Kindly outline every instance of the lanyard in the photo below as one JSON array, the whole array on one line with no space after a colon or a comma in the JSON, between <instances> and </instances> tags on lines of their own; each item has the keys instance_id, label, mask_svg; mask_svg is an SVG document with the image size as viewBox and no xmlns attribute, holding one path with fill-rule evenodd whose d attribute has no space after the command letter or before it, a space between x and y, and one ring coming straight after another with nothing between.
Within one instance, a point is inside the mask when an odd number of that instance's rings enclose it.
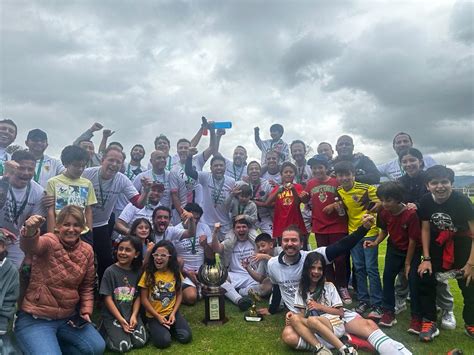
<instances>
[{"instance_id":1,"label":"lanyard","mask_svg":"<svg viewBox=\"0 0 474 355\"><path fill-rule=\"evenodd\" d=\"M8 158L7 153L4 153L4 155L2 159L0 159L0 176L3 176L4 172L4 162L8 160Z\"/></svg>"},{"instance_id":2,"label":"lanyard","mask_svg":"<svg viewBox=\"0 0 474 355\"><path fill-rule=\"evenodd\" d=\"M237 181L241 180L241 179L243 172L244 168L242 165L239 176L237 179L236 166L233 162L233 169L234 179Z\"/></svg>"},{"instance_id":3,"label":"lanyard","mask_svg":"<svg viewBox=\"0 0 474 355\"><path fill-rule=\"evenodd\" d=\"M191 239L191 252L192 254L196 254L197 253L196 246L196 235L194 235Z\"/></svg>"},{"instance_id":4,"label":"lanyard","mask_svg":"<svg viewBox=\"0 0 474 355\"><path fill-rule=\"evenodd\" d=\"M261 184L259 183L254 189L254 185L251 184L250 186L252 191L252 199L254 199L255 200L257 196L257 193L259 193L261 188Z\"/></svg>"},{"instance_id":5,"label":"lanyard","mask_svg":"<svg viewBox=\"0 0 474 355\"><path fill-rule=\"evenodd\" d=\"M300 171L300 167L296 166L297 168L297 172L296 179L297 183L300 183L300 185L303 181L305 169L306 164L306 160L305 162L305 166L304 164L301 168L301 173Z\"/></svg>"},{"instance_id":6,"label":"lanyard","mask_svg":"<svg viewBox=\"0 0 474 355\"><path fill-rule=\"evenodd\" d=\"M102 210L104 210L106 202L107 202L107 195L104 199L104 194L102 184L101 174L101 170L99 168L98 174L99 190L100 194L101 206Z\"/></svg>"},{"instance_id":7,"label":"lanyard","mask_svg":"<svg viewBox=\"0 0 474 355\"><path fill-rule=\"evenodd\" d=\"M160 174L161 175L155 174L152 170L152 175L154 183L155 182L159 182L163 184L165 184L167 183L166 178L166 173ZM163 176L163 179L161 180L160 181L160 176Z\"/></svg>"},{"instance_id":8,"label":"lanyard","mask_svg":"<svg viewBox=\"0 0 474 355\"><path fill-rule=\"evenodd\" d=\"M42 166L44 161L44 157L42 157L39 162L36 172L34 176L34 180L35 182L39 182L39 178L41 173Z\"/></svg>"},{"instance_id":9,"label":"lanyard","mask_svg":"<svg viewBox=\"0 0 474 355\"><path fill-rule=\"evenodd\" d=\"M19 217L24 211L28 202L30 192L31 188L31 182L29 182L27 186L27 187L24 200L22 204L18 210L18 204L11 186L10 185L9 191L11 195L12 201L12 205L13 221L15 225L18 223L18 219Z\"/></svg>"},{"instance_id":10,"label":"lanyard","mask_svg":"<svg viewBox=\"0 0 474 355\"><path fill-rule=\"evenodd\" d=\"M245 211L245 207L247 206L241 206L239 203L238 208L238 215L244 214L242 213Z\"/></svg>"},{"instance_id":11,"label":"lanyard","mask_svg":"<svg viewBox=\"0 0 474 355\"><path fill-rule=\"evenodd\" d=\"M224 186L225 178L223 178L221 183L220 183L218 187L216 187L216 182L213 176L212 177L214 190L213 193L214 197L213 195L214 205L216 209L222 192L222 190ZM218 189L217 193L214 192Z\"/></svg>"},{"instance_id":12,"label":"lanyard","mask_svg":"<svg viewBox=\"0 0 474 355\"><path fill-rule=\"evenodd\" d=\"M166 170L170 171L171 169L171 156L168 156L168 163L166 169Z\"/></svg>"}]
</instances>

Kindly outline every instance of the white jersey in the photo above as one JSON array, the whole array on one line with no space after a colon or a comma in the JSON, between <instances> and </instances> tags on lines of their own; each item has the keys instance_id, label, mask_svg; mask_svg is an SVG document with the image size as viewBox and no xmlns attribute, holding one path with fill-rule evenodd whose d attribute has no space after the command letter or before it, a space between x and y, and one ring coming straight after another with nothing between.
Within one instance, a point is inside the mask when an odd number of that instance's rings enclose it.
<instances>
[{"instance_id":1,"label":"white jersey","mask_svg":"<svg viewBox=\"0 0 474 355\"><path fill-rule=\"evenodd\" d=\"M229 213L225 206L225 202L235 185L235 180L225 175L223 180L215 180L210 172L198 172L198 182L202 185L203 191L202 207L204 212L200 220L211 228L213 228L215 223L219 222L222 226L221 230L223 234L227 233L231 228L231 221Z\"/></svg>"},{"instance_id":2,"label":"white jersey","mask_svg":"<svg viewBox=\"0 0 474 355\"><path fill-rule=\"evenodd\" d=\"M196 228L196 232L194 237L188 238L183 238L178 240L174 240L174 244L177 252L177 255L182 258L184 263L183 268L184 270L193 271L198 271L200 267L203 263L205 258L204 248L199 244L199 237L204 234L207 238L207 243L210 244L212 243L212 234L210 228L206 224L198 222ZM176 228L184 230L184 226L181 224L177 225ZM193 254L193 250L195 251Z\"/></svg>"},{"instance_id":3,"label":"white jersey","mask_svg":"<svg viewBox=\"0 0 474 355\"><path fill-rule=\"evenodd\" d=\"M237 166L230 160L226 158L225 159L225 164L226 168L225 175L230 177L236 181L241 181L243 177L249 176L247 174L247 165Z\"/></svg>"},{"instance_id":4,"label":"white jersey","mask_svg":"<svg viewBox=\"0 0 474 355\"><path fill-rule=\"evenodd\" d=\"M99 175L100 167L85 168L85 170L82 176L90 180L93 185L98 203L92 206L93 216L93 227L100 227L106 225L113 211L120 194L124 194L129 200L138 195L137 189L133 186L131 181L123 174L118 171L112 179L106 180L102 180Z\"/></svg>"},{"instance_id":5,"label":"white jersey","mask_svg":"<svg viewBox=\"0 0 474 355\"><path fill-rule=\"evenodd\" d=\"M11 159L11 155L7 153L6 153L5 149L0 147L0 176L3 176L5 168L4 165L5 162Z\"/></svg>"},{"instance_id":6,"label":"white jersey","mask_svg":"<svg viewBox=\"0 0 474 355\"><path fill-rule=\"evenodd\" d=\"M173 245L176 241L180 240L183 235L185 231L185 229L176 227L177 226L170 226L165 230L166 231L162 234L153 233L151 236L152 241L156 244L158 242L162 240L167 240L173 243Z\"/></svg>"},{"instance_id":7,"label":"white jersey","mask_svg":"<svg viewBox=\"0 0 474 355\"><path fill-rule=\"evenodd\" d=\"M261 179L260 180L259 184L255 185L250 184L252 191L252 196L251 200L256 201L265 202L268 198L270 194L273 189L273 187L267 180ZM270 217L272 218L272 208L266 207L257 206L257 210L259 219Z\"/></svg>"},{"instance_id":8,"label":"white jersey","mask_svg":"<svg viewBox=\"0 0 474 355\"><path fill-rule=\"evenodd\" d=\"M291 311L297 313L298 311L294 305L295 295L298 289L302 274L303 266L306 257L310 251L300 251L301 256L298 261L293 264L289 265L283 262L283 252L278 256L271 258L268 262L268 274L273 284L278 285L279 287L282 299L286 307ZM317 252L323 255L329 265L329 261L326 256L326 247L320 247L310 252Z\"/></svg>"},{"instance_id":9,"label":"white jersey","mask_svg":"<svg viewBox=\"0 0 474 355\"><path fill-rule=\"evenodd\" d=\"M161 204L155 205L151 205L147 204L146 206L141 209L135 207L132 203L128 203L121 213L118 218L128 224L129 228L137 218L147 218L152 224L152 216L154 209Z\"/></svg>"},{"instance_id":10,"label":"white jersey","mask_svg":"<svg viewBox=\"0 0 474 355\"><path fill-rule=\"evenodd\" d=\"M165 170L163 174L155 174L152 170L148 170L144 172L137 175L133 182L133 184L138 191L141 191L142 187L141 178L145 177L149 179L154 182L158 182L164 184L164 191L162 197L160 201L161 205L162 205L171 209L172 207L171 193L170 182L170 172Z\"/></svg>"},{"instance_id":11,"label":"white jersey","mask_svg":"<svg viewBox=\"0 0 474 355\"><path fill-rule=\"evenodd\" d=\"M281 175L278 171L276 174L271 174L267 171L262 175L262 179L266 180L270 182L272 181L276 183L277 184L281 184Z\"/></svg>"},{"instance_id":12,"label":"white jersey","mask_svg":"<svg viewBox=\"0 0 474 355\"><path fill-rule=\"evenodd\" d=\"M318 302L323 305L329 307L342 307L343 305L342 301L338 292L336 288L332 282L325 282L324 289ZM301 294L299 290L295 293L294 304L296 308L306 309L306 303L303 299ZM306 300L312 299L313 295L309 292L307 294ZM338 316L334 316L338 318Z\"/></svg>"},{"instance_id":13,"label":"white jersey","mask_svg":"<svg viewBox=\"0 0 474 355\"><path fill-rule=\"evenodd\" d=\"M167 160L167 162L165 168L166 171L170 172L175 165L179 163L180 160L178 155L176 154L173 156L168 155ZM153 168L151 162L149 162L146 170L152 170Z\"/></svg>"},{"instance_id":14,"label":"white jersey","mask_svg":"<svg viewBox=\"0 0 474 355\"><path fill-rule=\"evenodd\" d=\"M36 161L34 180L44 188L46 188L49 179L62 173L65 169L61 162L57 159L52 158L44 154L43 158Z\"/></svg>"},{"instance_id":15,"label":"white jersey","mask_svg":"<svg viewBox=\"0 0 474 355\"><path fill-rule=\"evenodd\" d=\"M8 192L5 204L0 211L0 226L8 230L18 237L15 241L7 243L7 248L9 255L9 257L16 266L19 267L24 257L24 253L20 250L19 243L20 228L22 227L27 218L33 215L39 215L46 216L46 212L41 203L44 191L42 187L34 181L30 181L26 187L20 189L10 186L10 190Z\"/></svg>"},{"instance_id":16,"label":"white jersey","mask_svg":"<svg viewBox=\"0 0 474 355\"><path fill-rule=\"evenodd\" d=\"M172 192L178 192L182 206L188 202L195 202L199 204L202 200L202 188L197 180L195 180L185 174L184 164L178 163L172 169L170 175L170 187ZM197 171L201 171L205 163L204 158L202 153L197 155L192 158L193 166Z\"/></svg>"},{"instance_id":17,"label":"white jersey","mask_svg":"<svg viewBox=\"0 0 474 355\"><path fill-rule=\"evenodd\" d=\"M378 165L377 167L382 177L387 177L390 181L394 181L404 175L404 172L402 168L398 158L390 161L386 163ZM424 166L424 170L428 169L428 168L437 164L435 160L431 156L427 155L423 156Z\"/></svg>"},{"instance_id":18,"label":"white jersey","mask_svg":"<svg viewBox=\"0 0 474 355\"><path fill-rule=\"evenodd\" d=\"M125 170L124 173L132 182L135 178L137 176L141 173L147 170L145 166L141 165L135 166L137 165L131 165L131 163L127 162L125 162L124 165Z\"/></svg>"}]
</instances>

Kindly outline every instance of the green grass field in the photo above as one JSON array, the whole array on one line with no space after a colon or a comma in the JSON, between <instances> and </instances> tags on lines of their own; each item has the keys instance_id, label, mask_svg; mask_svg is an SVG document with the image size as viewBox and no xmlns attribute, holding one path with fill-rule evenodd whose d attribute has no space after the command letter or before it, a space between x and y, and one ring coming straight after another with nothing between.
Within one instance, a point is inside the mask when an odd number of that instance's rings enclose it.
<instances>
[{"instance_id":1,"label":"green grass field","mask_svg":"<svg viewBox=\"0 0 474 355\"><path fill-rule=\"evenodd\" d=\"M184 345L174 342L171 347L161 352L164 353L202 353L221 354L225 353L256 354L299 353L284 345L280 338L280 333L284 326L284 313L270 316L258 323L248 323L243 318L243 313L230 302L226 301L226 313L229 318L229 322L222 326L206 326L201 322L204 314L204 302L202 301L192 307L182 306L181 311L191 326L193 333L193 341L189 344ZM398 324L390 329L383 329L388 335L403 343L415 354L445 354L454 348L462 348L465 354L474 354L474 341L464 334L462 315L462 298L456 283L451 283L451 290L455 298L455 312L458 325L456 329L451 331L443 330L433 343L427 344L419 342L417 337L406 332L409 322L409 310L397 316ZM132 352L138 354L155 354L158 350L151 345ZM385 255L385 243L379 248L379 267L382 275ZM263 302L260 306L266 306Z\"/></svg>"}]
</instances>

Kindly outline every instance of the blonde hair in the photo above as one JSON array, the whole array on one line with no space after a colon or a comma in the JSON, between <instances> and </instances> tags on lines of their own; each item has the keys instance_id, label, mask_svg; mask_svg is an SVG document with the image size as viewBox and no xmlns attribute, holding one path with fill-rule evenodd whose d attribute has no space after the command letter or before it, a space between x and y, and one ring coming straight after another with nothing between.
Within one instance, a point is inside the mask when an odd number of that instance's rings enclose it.
<instances>
[{"instance_id":1,"label":"blonde hair","mask_svg":"<svg viewBox=\"0 0 474 355\"><path fill-rule=\"evenodd\" d=\"M61 209L61 210L57 216L56 221L56 225L63 225L68 216L71 216L79 222L83 229L86 225L85 217L82 208L77 206L72 205L68 205Z\"/></svg>"}]
</instances>

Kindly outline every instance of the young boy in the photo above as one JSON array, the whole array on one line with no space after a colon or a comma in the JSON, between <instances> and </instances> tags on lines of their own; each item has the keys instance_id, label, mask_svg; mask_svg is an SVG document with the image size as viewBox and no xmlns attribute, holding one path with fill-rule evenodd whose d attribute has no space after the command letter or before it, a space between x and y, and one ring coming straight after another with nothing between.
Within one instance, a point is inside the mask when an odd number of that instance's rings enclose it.
<instances>
[{"instance_id":1,"label":"young boy","mask_svg":"<svg viewBox=\"0 0 474 355\"><path fill-rule=\"evenodd\" d=\"M252 191L251 187L247 184L240 184L234 188L227 198L225 203L226 207L229 211L232 219L239 215L244 215L246 219L251 225L252 228L255 228L255 225L258 219L256 203L250 200L252 196Z\"/></svg>"},{"instance_id":2,"label":"young boy","mask_svg":"<svg viewBox=\"0 0 474 355\"><path fill-rule=\"evenodd\" d=\"M364 248L372 248L377 246L389 235L385 259L385 265L383 277L383 304L384 312L379 323L380 326L390 327L397 323L395 316L395 292L394 285L397 274L404 269L409 285L411 297L411 321L408 333L419 334L421 328L420 307L416 274L420 259L421 234L420 223L416 210L407 208L402 202L406 191L399 182L387 182L381 184L377 190L377 194L382 204L383 208L378 215L377 225L380 229L377 239L373 241L365 241Z\"/></svg>"},{"instance_id":3,"label":"young boy","mask_svg":"<svg viewBox=\"0 0 474 355\"><path fill-rule=\"evenodd\" d=\"M457 281L464 299L463 317L465 322L465 332L469 337L474 338L474 288L472 284L474 276L474 210L472 202L466 196L453 190L454 172L450 169L440 165L436 165L426 170L426 182L429 193L423 196L420 201L419 215L422 222L421 233L423 252L422 261L418 269L419 278L419 290L423 320L422 329L419 335L421 341L430 341L440 333L436 325L437 316L436 309L436 292L437 278L443 277L442 272L453 270L457 271Z\"/></svg>"},{"instance_id":4,"label":"young boy","mask_svg":"<svg viewBox=\"0 0 474 355\"><path fill-rule=\"evenodd\" d=\"M7 252L6 248L7 238L1 230L0 233L0 354L15 354L17 353L7 334L8 324L11 319L12 319L16 309L15 307L19 293L20 288L19 283L19 276L18 271L14 264L7 258Z\"/></svg>"},{"instance_id":5,"label":"young boy","mask_svg":"<svg viewBox=\"0 0 474 355\"><path fill-rule=\"evenodd\" d=\"M371 308L368 318L379 320L382 315L382 290L378 266L378 247L370 248L363 248L364 241L374 241L378 234L378 228L374 225L360 242L355 247L351 249L351 255L355 270L355 275L357 283L357 293L359 304L355 310L362 315ZM351 162L347 161L342 161L334 165L334 169L339 186L337 192L341 200L345 205L348 217L348 232L352 233L360 227L362 218L365 214L376 211L379 206L379 201L376 195L376 187L355 181L355 169ZM370 285L370 293L367 286L367 277Z\"/></svg>"},{"instance_id":6,"label":"young boy","mask_svg":"<svg viewBox=\"0 0 474 355\"><path fill-rule=\"evenodd\" d=\"M53 233L56 222L56 215L61 209L67 205L74 205L82 207L84 211L87 225L81 236L82 239L92 245L92 228L93 222L91 206L97 203L95 192L92 183L88 179L81 177L89 158L88 153L80 147L71 145L64 148L61 154L61 160L66 169L63 173L48 180L48 182L46 190L47 194L55 197L55 204L48 209L47 222L47 231Z\"/></svg>"},{"instance_id":7,"label":"young boy","mask_svg":"<svg viewBox=\"0 0 474 355\"><path fill-rule=\"evenodd\" d=\"M272 284L268 276L268 272L267 265L270 258L278 255L281 251L281 247L275 247L273 239L271 235L267 233L261 233L256 237L255 242L258 252L247 261L243 265L253 279L260 283L256 292L258 296L263 297L269 296L272 290ZM258 262L257 268L255 269L251 266Z\"/></svg>"},{"instance_id":8,"label":"young boy","mask_svg":"<svg viewBox=\"0 0 474 355\"><path fill-rule=\"evenodd\" d=\"M344 213L344 209L336 200L338 183L336 178L328 176L329 161L326 155L318 154L307 161L311 168L313 178L309 180L306 186L306 191L309 193L303 202L310 202L312 207L312 230L315 235L318 247L327 246L333 244L347 235L347 215L339 210L340 207ZM347 288L347 264L346 266L347 255L341 255L335 259L334 263L326 265L326 278L336 286L343 302L346 305L352 303L352 299Z\"/></svg>"},{"instance_id":9,"label":"young boy","mask_svg":"<svg viewBox=\"0 0 474 355\"><path fill-rule=\"evenodd\" d=\"M281 139L284 132L283 126L279 124L273 124L270 128L270 133L271 139L262 141L259 135L259 127L254 128L255 141L257 146L262 152L261 159L261 165L264 166L266 165L266 155L268 151L273 150L279 153L280 160L277 165L283 164L282 163L289 160L290 153L288 144Z\"/></svg>"}]
</instances>

